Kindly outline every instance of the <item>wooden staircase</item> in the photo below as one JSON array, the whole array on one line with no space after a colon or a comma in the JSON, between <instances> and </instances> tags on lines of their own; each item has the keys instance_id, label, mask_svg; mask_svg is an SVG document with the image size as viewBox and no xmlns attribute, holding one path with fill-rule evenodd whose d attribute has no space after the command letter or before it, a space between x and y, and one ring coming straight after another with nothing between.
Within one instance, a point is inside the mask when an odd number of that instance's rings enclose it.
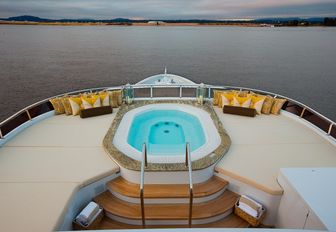
<instances>
[{"instance_id":1,"label":"wooden staircase","mask_svg":"<svg viewBox=\"0 0 336 232\"><path fill-rule=\"evenodd\" d=\"M194 184L194 202L192 210L192 227L247 227L247 223L233 214L232 213L234 205L238 197L238 195L226 189L228 182L221 179L218 177L214 176L204 183ZM189 205L189 189L187 184L145 184L144 191L146 228L183 228L188 227ZM131 183L120 177L119 177L107 183L108 190L94 198L94 201L104 208L106 216L101 223L100 229L125 229L142 228L142 218L140 200L140 188L138 184Z\"/></svg>"}]
</instances>

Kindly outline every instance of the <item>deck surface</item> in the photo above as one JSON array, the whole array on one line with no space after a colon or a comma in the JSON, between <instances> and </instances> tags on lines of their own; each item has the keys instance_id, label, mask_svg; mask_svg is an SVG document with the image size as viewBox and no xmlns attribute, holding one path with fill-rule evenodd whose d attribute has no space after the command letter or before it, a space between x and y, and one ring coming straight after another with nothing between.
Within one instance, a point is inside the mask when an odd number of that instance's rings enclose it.
<instances>
[{"instance_id":1,"label":"deck surface","mask_svg":"<svg viewBox=\"0 0 336 232\"><path fill-rule=\"evenodd\" d=\"M290 167L336 167L336 146L332 144L321 136L315 131L297 120L286 114L278 115L259 115L254 118L227 114L223 114L220 108L216 107L214 109L227 132L231 138L232 142L230 149L218 164L215 169L224 174L254 186L268 193L277 195L282 193L282 189L279 185L276 179L281 168Z\"/></svg>"},{"instance_id":2,"label":"deck surface","mask_svg":"<svg viewBox=\"0 0 336 232\"><path fill-rule=\"evenodd\" d=\"M0 149L0 231L47 231L54 230L59 222L58 219L64 214L66 205L77 187L117 171L118 167L105 152L102 147L102 141L114 117L116 109L113 114L86 119L70 116L57 116L48 118L28 128L15 137ZM336 167L336 147L318 134L314 130L286 115L274 116L261 115L254 118L223 114L219 108L214 108L224 127L232 139L232 145L230 149L216 167L217 171L236 177L245 182L272 194L281 194L282 190L276 179L281 168L290 167Z\"/></svg>"},{"instance_id":3,"label":"deck surface","mask_svg":"<svg viewBox=\"0 0 336 232\"><path fill-rule=\"evenodd\" d=\"M26 129L0 148L0 231L49 231L54 230L58 223L58 219L64 214L66 205L78 187L86 184L98 178L111 174L119 169L105 152L101 144L104 136L114 117L116 109L113 114L84 119L78 117L61 115L49 117Z\"/></svg>"}]
</instances>

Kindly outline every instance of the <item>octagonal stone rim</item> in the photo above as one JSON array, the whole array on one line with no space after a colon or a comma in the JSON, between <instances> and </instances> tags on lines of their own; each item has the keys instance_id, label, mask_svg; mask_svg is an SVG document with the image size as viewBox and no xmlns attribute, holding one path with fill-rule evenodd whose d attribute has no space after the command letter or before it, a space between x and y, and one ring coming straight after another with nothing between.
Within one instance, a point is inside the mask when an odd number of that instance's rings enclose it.
<instances>
[{"instance_id":1,"label":"octagonal stone rim","mask_svg":"<svg viewBox=\"0 0 336 232\"><path fill-rule=\"evenodd\" d=\"M219 161L228 151L231 145L231 140L218 117L210 101L205 101L203 105L198 104L196 100L176 99L149 99L145 100L136 100L130 105L122 104L117 111L115 116L111 123L111 125L106 134L103 140L103 147L108 155L119 165L122 170L140 171L141 167L141 162L130 158L123 153L113 145L112 140L123 116L129 111L136 108L147 105L160 103L175 103L183 105L190 105L204 110L209 113L221 137L221 144L212 154L198 160L192 162L192 167L193 171L206 169L206 168L210 167ZM188 171L188 167L183 163L164 164L148 163L148 165L145 169L150 172L163 172Z\"/></svg>"}]
</instances>

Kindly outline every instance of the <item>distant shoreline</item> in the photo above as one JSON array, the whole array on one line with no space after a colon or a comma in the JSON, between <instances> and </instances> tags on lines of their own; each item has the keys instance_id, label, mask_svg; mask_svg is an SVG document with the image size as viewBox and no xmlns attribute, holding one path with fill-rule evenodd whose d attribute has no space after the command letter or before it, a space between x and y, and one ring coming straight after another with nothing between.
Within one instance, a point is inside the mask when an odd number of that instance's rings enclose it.
<instances>
[{"instance_id":1,"label":"distant shoreline","mask_svg":"<svg viewBox=\"0 0 336 232\"><path fill-rule=\"evenodd\" d=\"M113 23L91 22L33 22L13 21L0 21L0 25L31 25L54 26L144 26L155 27L178 26L197 26L201 27L216 26L249 27L285 27L285 25L282 26L270 24L263 24L257 23L241 22L237 23L237 22L209 23L165 23L161 24L139 23L135 22L131 23L126 23L122 22L120 23ZM320 27L325 25L313 24L311 25L299 25L294 27Z\"/></svg>"}]
</instances>

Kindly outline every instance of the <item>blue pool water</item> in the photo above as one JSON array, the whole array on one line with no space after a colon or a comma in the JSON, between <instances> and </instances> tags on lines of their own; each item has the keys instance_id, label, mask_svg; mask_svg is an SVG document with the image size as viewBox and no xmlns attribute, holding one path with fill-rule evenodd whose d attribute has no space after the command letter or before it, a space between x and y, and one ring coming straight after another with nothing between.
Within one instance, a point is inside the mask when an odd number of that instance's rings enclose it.
<instances>
[{"instance_id":1,"label":"blue pool water","mask_svg":"<svg viewBox=\"0 0 336 232\"><path fill-rule=\"evenodd\" d=\"M142 145L145 141L148 147L148 155L183 155L185 152L185 145L188 141L192 152L202 146L205 142L205 136L200 121L194 116L185 112L177 110L152 110L140 114L135 117L130 128L127 140L130 145L139 151L142 151Z\"/></svg>"}]
</instances>

